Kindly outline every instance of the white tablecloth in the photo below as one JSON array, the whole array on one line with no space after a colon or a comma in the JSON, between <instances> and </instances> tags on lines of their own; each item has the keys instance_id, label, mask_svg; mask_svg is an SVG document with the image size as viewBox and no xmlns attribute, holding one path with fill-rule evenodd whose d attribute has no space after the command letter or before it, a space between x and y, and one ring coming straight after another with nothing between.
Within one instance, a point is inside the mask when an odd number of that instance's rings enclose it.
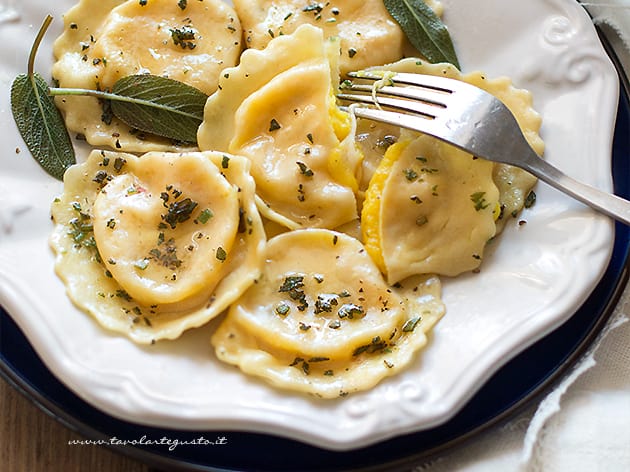
<instances>
[{"instance_id":1,"label":"white tablecloth","mask_svg":"<svg viewBox=\"0 0 630 472\"><path fill-rule=\"evenodd\" d=\"M616 309L606 328L592 347L562 381L557 384L543 400L507 423L492 428L457 449L449 451L432 461L415 468L413 472L472 471L576 472L585 471L625 472L630 470L630 284L624 292ZM626 70L630 75L630 0L599 0L579 2L590 12L594 22L607 34Z\"/></svg>"}]
</instances>

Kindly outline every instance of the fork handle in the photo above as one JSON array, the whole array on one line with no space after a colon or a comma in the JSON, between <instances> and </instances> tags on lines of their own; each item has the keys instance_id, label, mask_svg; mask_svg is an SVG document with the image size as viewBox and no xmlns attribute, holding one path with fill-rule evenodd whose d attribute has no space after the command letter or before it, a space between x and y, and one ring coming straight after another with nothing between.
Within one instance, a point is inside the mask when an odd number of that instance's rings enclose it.
<instances>
[{"instance_id":1,"label":"fork handle","mask_svg":"<svg viewBox=\"0 0 630 472\"><path fill-rule=\"evenodd\" d=\"M625 224L630 226L630 201L624 199L615 195L605 192L576 180L568 176L544 160L537 157L528 159L529 171L541 180L555 188L571 196L577 200Z\"/></svg>"}]
</instances>

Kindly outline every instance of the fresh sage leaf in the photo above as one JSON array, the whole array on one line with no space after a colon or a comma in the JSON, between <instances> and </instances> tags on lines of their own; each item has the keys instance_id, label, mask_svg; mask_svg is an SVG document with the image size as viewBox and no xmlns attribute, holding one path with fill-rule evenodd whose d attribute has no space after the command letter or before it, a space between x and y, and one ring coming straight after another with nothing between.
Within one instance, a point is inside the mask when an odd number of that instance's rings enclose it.
<instances>
[{"instance_id":1,"label":"fresh sage leaf","mask_svg":"<svg viewBox=\"0 0 630 472\"><path fill-rule=\"evenodd\" d=\"M433 63L446 62L451 63L459 69L460 67L450 35L445 25L432 9L421 0L384 0L384 5L391 15L399 24L413 46L429 61Z\"/></svg>"},{"instance_id":2,"label":"fresh sage leaf","mask_svg":"<svg viewBox=\"0 0 630 472\"><path fill-rule=\"evenodd\" d=\"M18 75L13 82L11 88L11 106L13 117L20 133L32 155L44 170L53 177L61 180L66 169L76 162L74 149L62 116L48 92L49 88L43 77L33 71L34 60L37 49L52 18L48 16L45 20L32 47L28 64L28 73Z\"/></svg>"},{"instance_id":3,"label":"fresh sage leaf","mask_svg":"<svg viewBox=\"0 0 630 472\"><path fill-rule=\"evenodd\" d=\"M142 131L184 142L197 143L197 130L203 120L203 111L208 96L196 88L175 80L152 75L133 75L122 78L115 83L111 93L118 97L111 100L111 109L114 115L130 126Z\"/></svg>"}]
</instances>

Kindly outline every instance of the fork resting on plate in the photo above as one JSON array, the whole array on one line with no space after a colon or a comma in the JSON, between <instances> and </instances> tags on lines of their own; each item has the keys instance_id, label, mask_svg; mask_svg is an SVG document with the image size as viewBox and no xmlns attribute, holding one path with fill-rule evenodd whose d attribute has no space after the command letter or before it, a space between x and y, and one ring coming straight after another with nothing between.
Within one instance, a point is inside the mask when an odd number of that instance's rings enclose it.
<instances>
[{"instance_id":1,"label":"fork resting on plate","mask_svg":"<svg viewBox=\"0 0 630 472\"><path fill-rule=\"evenodd\" d=\"M630 202L615 195L602 191L573 179L539 157L529 145L512 113L501 101L489 93L475 86L458 80L442 77L408 73L394 73L385 76L366 72L348 74L353 78L384 82L388 85L352 84L344 88L344 92L337 95L342 101L375 105L375 107L351 106L352 112L358 117L385 123L421 132L451 144L477 157L522 168L546 183L600 212L630 226Z\"/></svg>"}]
</instances>

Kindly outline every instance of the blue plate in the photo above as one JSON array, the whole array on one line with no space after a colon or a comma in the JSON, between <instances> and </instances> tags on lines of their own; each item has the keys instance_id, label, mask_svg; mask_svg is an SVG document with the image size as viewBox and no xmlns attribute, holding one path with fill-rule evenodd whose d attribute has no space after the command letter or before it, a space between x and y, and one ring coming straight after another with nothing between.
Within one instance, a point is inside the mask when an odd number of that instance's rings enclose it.
<instances>
[{"instance_id":1,"label":"blue plate","mask_svg":"<svg viewBox=\"0 0 630 472\"><path fill-rule=\"evenodd\" d=\"M516 357L495 374L458 414L445 424L429 430L401 436L361 449L343 452L330 451L275 436L231 431L182 431L148 427L119 420L89 405L70 391L48 371L20 330L4 310L0 307L0 375L43 410L85 438L110 442L110 438L140 441L144 437L155 442L165 438L194 445L178 445L171 451L163 444L140 444L125 447L112 445L108 447L160 469L172 470L231 471L295 471L349 470L358 471L404 469L458 444L493 424L517 413L519 409L538 398L574 364L608 320L628 280L630 244L630 228L617 223L612 258L602 279L586 302L564 325ZM630 110L627 78L621 73L622 86L612 156L615 193L625 198L630 198ZM226 442L219 446L194 446L201 440Z\"/></svg>"}]
</instances>

